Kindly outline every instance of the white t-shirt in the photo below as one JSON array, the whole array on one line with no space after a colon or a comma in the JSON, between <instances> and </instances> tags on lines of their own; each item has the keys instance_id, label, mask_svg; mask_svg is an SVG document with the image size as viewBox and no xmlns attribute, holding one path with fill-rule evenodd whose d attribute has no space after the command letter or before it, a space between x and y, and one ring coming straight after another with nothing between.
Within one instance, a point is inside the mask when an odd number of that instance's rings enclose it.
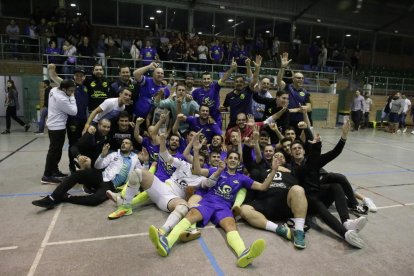
<instances>
[{"instance_id":1,"label":"white t-shirt","mask_svg":"<svg viewBox=\"0 0 414 276\"><path fill-rule=\"evenodd\" d=\"M199 60L205 60L207 59L208 47L204 45L200 45L197 50L198 52L198 56Z\"/></svg>"},{"instance_id":2,"label":"white t-shirt","mask_svg":"<svg viewBox=\"0 0 414 276\"><path fill-rule=\"evenodd\" d=\"M104 118L110 120L111 120L118 117L120 112L124 110L125 109L125 105L119 106L119 98L111 98L104 100L104 102L98 106L102 109L102 112L96 115L93 121L97 123L100 120Z\"/></svg>"},{"instance_id":3,"label":"white t-shirt","mask_svg":"<svg viewBox=\"0 0 414 276\"><path fill-rule=\"evenodd\" d=\"M411 102L407 97L405 100L404 110L403 108L403 113L407 113L409 105L410 106L411 106Z\"/></svg>"},{"instance_id":4,"label":"white t-shirt","mask_svg":"<svg viewBox=\"0 0 414 276\"><path fill-rule=\"evenodd\" d=\"M176 168L175 172L172 175L166 182L166 184L170 184L175 194L179 195L181 198L185 198L186 194L185 193L187 187L200 187L202 182L206 177L193 174L191 170L192 165L185 161L181 160L177 158L174 158L172 166Z\"/></svg>"},{"instance_id":5,"label":"white t-shirt","mask_svg":"<svg viewBox=\"0 0 414 276\"><path fill-rule=\"evenodd\" d=\"M365 108L364 112L369 112L371 111L371 107L373 104L372 100L371 98L367 98L366 100L365 98Z\"/></svg>"}]
</instances>

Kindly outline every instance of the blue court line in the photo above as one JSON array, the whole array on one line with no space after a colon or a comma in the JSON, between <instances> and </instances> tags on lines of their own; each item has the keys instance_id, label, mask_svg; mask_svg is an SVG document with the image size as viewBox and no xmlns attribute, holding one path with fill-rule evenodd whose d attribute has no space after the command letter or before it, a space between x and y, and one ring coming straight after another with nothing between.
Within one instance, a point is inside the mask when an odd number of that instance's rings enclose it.
<instances>
[{"instance_id":1,"label":"blue court line","mask_svg":"<svg viewBox=\"0 0 414 276\"><path fill-rule=\"evenodd\" d=\"M210 251L203 238L201 236L198 240L205 254L209 260L213 268L217 274L217 275L222 276L224 276L225 275L217 263L217 262L211 251Z\"/></svg>"}]
</instances>

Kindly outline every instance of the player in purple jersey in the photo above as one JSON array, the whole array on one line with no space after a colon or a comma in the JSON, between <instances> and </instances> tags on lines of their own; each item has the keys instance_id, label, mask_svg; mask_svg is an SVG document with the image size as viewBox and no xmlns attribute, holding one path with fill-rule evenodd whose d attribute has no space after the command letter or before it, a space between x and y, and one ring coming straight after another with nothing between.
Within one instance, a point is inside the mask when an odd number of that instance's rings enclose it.
<instances>
[{"instance_id":1,"label":"player in purple jersey","mask_svg":"<svg viewBox=\"0 0 414 276\"><path fill-rule=\"evenodd\" d=\"M222 122L221 114L219 110L220 102L220 90L225 81L229 78L232 73L237 67L237 63L236 63L233 58L230 69L222 76L218 82L213 82L210 72L204 72L202 75L202 87L195 89L192 93L193 99L200 105L207 105L210 109L210 113L213 118L219 127L221 128Z\"/></svg>"},{"instance_id":2,"label":"player in purple jersey","mask_svg":"<svg viewBox=\"0 0 414 276\"><path fill-rule=\"evenodd\" d=\"M204 226L210 221L223 228L226 233L228 245L236 252L238 258L237 265L241 267L245 267L251 263L255 258L261 255L265 248L265 241L261 239L255 241L250 248L246 249L245 245L238 232L234 217L230 208L234 202L237 191L244 187L250 189L259 190L263 191L267 190L279 167L279 160L274 158L271 172L262 184L257 182L242 174L236 172L240 162L240 157L238 153L234 152L230 152L226 161L227 170L224 165L217 169L209 169L209 176L208 180L216 184L206 192L203 198L199 203L197 207L193 207L185 217L173 229L167 237L158 231L154 226L150 226L149 232L149 236L156 248L159 255L163 256L167 256L182 232L186 230L193 223L198 222ZM193 165L195 174L207 169L201 169L198 158L200 146L198 144L197 139L194 139L194 161Z\"/></svg>"},{"instance_id":3,"label":"player in purple jersey","mask_svg":"<svg viewBox=\"0 0 414 276\"><path fill-rule=\"evenodd\" d=\"M153 97L160 89L164 89L165 97L169 97L170 92L167 87L167 86L163 84L164 76L164 72L162 68L160 68L158 64L152 61L149 65L136 69L133 74L138 85L140 86L139 95L134 105L134 116L139 117L146 118L154 104L153 103ZM149 70L154 70L151 78L143 75Z\"/></svg>"}]
</instances>

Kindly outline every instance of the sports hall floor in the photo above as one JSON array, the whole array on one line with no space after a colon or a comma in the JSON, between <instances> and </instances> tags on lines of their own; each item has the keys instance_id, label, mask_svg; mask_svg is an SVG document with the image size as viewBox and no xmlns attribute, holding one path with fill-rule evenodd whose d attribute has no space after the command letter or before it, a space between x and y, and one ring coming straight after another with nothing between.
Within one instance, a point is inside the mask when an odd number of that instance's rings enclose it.
<instances>
[{"instance_id":1,"label":"sports hall floor","mask_svg":"<svg viewBox=\"0 0 414 276\"><path fill-rule=\"evenodd\" d=\"M271 233L255 229L239 221L239 230L247 245L258 238L264 238L268 244L264 254L249 267L244 269L236 267L234 254L226 244L223 232L211 226L202 230L202 238L187 244L177 244L168 258L158 256L147 236L149 224L160 226L167 216L152 205L139 209L130 216L111 222L106 217L115 207L108 201L98 207L88 207L63 204L52 210L46 211L32 205L31 201L53 190L53 186L40 184L48 143L47 135L39 136L23 132L14 125L11 135L0 135L0 275L216 275L414 275L414 134L393 135L372 129L351 133L343 153L340 157L327 166L327 170L344 173L358 187L360 192L372 198L379 208L378 213L369 213L367 226L360 233L367 246L360 250L352 248L319 221L320 230L311 229L307 234L307 250L297 251L292 244ZM340 137L340 129L318 129L322 137L324 151L331 149ZM65 150L61 170L67 171L68 160ZM0 129L4 130L4 118L0 118ZM75 192L80 193L80 187L75 187Z\"/></svg>"}]
</instances>

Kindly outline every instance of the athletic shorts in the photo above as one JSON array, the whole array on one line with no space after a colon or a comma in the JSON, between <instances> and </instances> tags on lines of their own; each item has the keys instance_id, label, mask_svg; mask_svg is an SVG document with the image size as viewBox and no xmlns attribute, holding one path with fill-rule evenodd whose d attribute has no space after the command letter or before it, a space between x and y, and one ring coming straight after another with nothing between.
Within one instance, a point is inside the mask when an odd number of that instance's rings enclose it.
<instances>
[{"instance_id":1,"label":"athletic shorts","mask_svg":"<svg viewBox=\"0 0 414 276\"><path fill-rule=\"evenodd\" d=\"M154 176L154 179L152 184L150 188L146 190L150 198L157 206L157 207L163 211L167 212L171 212L168 208L168 204L172 199L177 198L181 198L180 196L174 193L174 191L171 186L159 180L157 176Z\"/></svg>"},{"instance_id":2,"label":"athletic shorts","mask_svg":"<svg viewBox=\"0 0 414 276\"><path fill-rule=\"evenodd\" d=\"M400 120L400 115L397 113L391 112L389 115L389 121L392 123L398 123Z\"/></svg>"},{"instance_id":3,"label":"athletic shorts","mask_svg":"<svg viewBox=\"0 0 414 276\"><path fill-rule=\"evenodd\" d=\"M209 222L210 221L215 225L219 225L220 221L228 217L233 217L233 215L231 209L227 206L223 204L217 204L217 202L210 201L203 198L198 204L198 206L194 207L193 208L197 209L201 214L203 216L203 220L202 221L197 223L197 226L202 227L206 226Z\"/></svg>"},{"instance_id":4,"label":"athletic shorts","mask_svg":"<svg viewBox=\"0 0 414 276\"><path fill-rule=\"evenodd\" d=\"M287 189L278 189L278 192L273 193L266 198L256 199L252 201L246 203L243 205L248 205L253 207L257 211L261 213L269 220L282 220L293 217L293 214L287 203L287 197L289 190Z\"/></svg>"}]
</instances>

